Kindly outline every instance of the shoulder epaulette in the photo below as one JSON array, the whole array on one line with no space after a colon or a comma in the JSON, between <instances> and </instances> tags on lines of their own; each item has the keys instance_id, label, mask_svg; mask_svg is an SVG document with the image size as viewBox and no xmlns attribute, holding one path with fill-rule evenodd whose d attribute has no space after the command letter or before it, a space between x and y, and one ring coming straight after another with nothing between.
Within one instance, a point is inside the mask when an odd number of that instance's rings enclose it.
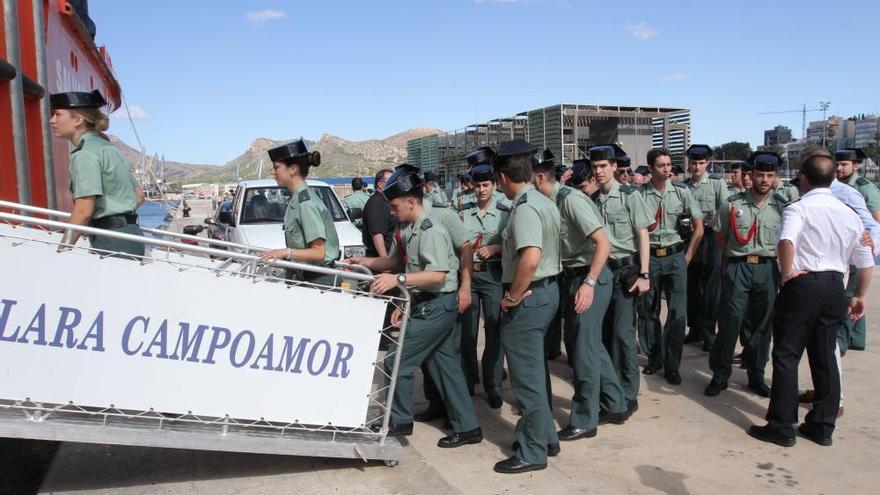
<instances>
[{"instance_id":1,"label":"shoulder epaulette","mask_svg":"<svg viewBox=\"0 0 880 495\"><path fill-rule=\"evenodd\" d=\"M310 200L310 196L309 191L308 189L303 189L298 195L298 202L301 203L305 202Z\"/></svg>"},{"instance_id":2,"label":"shoulder epaulette","mask_svg":"<svg viewBox=\"0 0 880 495\"><path fill-rule=\"evenodd\" d=\"M507 204L496 201L495 205L498 210L506 212L510 212L512 210L511 209Z\"/></svg>"},{"instance_id":3,"label":"shoulder epaulette","mask_svg":"<svg viewBox=\"0 0 880 495\"><path fill-rule=\"evenodd\" d=\"M420 230L424 231L429 229L432 228L433 224L430 219L426 218L426 220L425 218L421 224L420 229Z\"/></svg>"},{"instance_id":4,"label":"shoulder epaulette","mask_svg":"<svg viewBox=\"0 0 880 495\"><path fill-rule=\"evenodd\" d=\"M863 186L871 184L869 180L864 177L858 177L856 180L856 185L859 186Z\"/></svg>"},{"instance_id":5,"label":"shoulder epaulette","mask_svg":"<svg viewBox=\"0 0 880 495\"><path fill-rule=\"evenodd\" d=\"M687 185L681 182L676 181L672 181L673 186L680 188L687 188Z\"/></svg>"},{"instance_id":6,"label":"shoulder epaulette","mask_svg":"<svg viewBox=\"0 0 880 495\"><path fill-rule=\"evenodd\" d=\"M561 199L565 199L572 191L573 190L567 187L561 187L557 194L557 197Z\"/></svg>"},{"instance_id":7,"label":"shoulder epaulette","mask_svg":"<svg viewBox=\"0 0 880 495\"><path fill-rule=\"evenodd\" d=\"M734 194L728 197L727 200L729 202L738 201L744 199L745 195L744 191L740 191L742 192L737 192Z\"/></svg>"},{"instance_id":8,"label":"shoulder epaulette","mask_svg":"<svg viewBox=\"0 0 880 495\"><path fill-rule=\"evenodd\" d=\"M710 180L723 180L723 178L721 175L715 174L710 174L709 177Z\"/></svg>"},{"instance_id":9,"label":"shoulder epaulette","mask_svg":"<svg viewBox=\"0 0 880 495\"><path fill-rule=\"evenodd\" d=\"M683 184L689 186L693 183L692 178L688 178L683 181Z\"/></svg>"},{"instance_id":10,"label":"shoulder epaulette","mask_svg":"<svg viewBox=\"0 0 880 495\"><path fill-rule=\"evenodd\" d=\"M787 198L782 195L778 193L774 193L774 197L776 201L784 205L787 205L791 203Z\"/></svg>"},{"instance_id":11,"label":"shoulder epaulette","mask_svg":"<svg viewBox=\"0 0 880 495\"><path fill-rule=\"evenodd\" d=\"M472 201L468 201L470 202L463 203L457 210L462 211L473 208L477 206L477 203Z\"/></svg>"},{"instance_id":12,"label":"shoulder epaulette","mask_svg":"<svg viewBox=\"0 0 880 495\"><path fill-rule=\"evenodd\" d=\"M634 186L626 184L621 184L619 188L621 192L625 193L626 194L631 194L637 191L637 188Z\"/></svg>"},{"instance_id":13,"label":"shoulder epaulette","mask_svg":"<svg viewBox=\"0 0 880 495\"><path fill-rule=\"evenodd\" d=\"M518 206L526 203L528 198L529 197L525 194L524 193L516 203L515 206Z\"/></svg>"}]
</instances>

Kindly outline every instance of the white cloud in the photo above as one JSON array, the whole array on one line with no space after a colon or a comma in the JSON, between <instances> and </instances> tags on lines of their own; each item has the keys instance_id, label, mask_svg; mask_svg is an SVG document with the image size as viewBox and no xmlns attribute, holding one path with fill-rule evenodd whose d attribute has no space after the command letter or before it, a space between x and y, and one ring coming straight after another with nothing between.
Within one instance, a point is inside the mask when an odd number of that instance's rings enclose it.
<instances>
[{"instance_id":1,"label":"white cloud","mask_svg":"<svg viewBox=\"0 0 880 495\"><path fill-rule=\"evenodd\" d=\"M633 36L640 40L646 40L655 36L659 33L655 28L651 27L644 21L634 25L627 25L626 27L630 32Z\"/></svg>"},{"instance_id":2,"label":"white cloud","mask_svg":"<svg viewBox=\"0 0 880 495\"><path fill-rule=\"evenodd\" d=\"M143 120L150 119L152 116L141 107L136 105L128 105L128 112L127 114L125 106L121 107L112 114L112 118L119 119L128 119L130 113L131 118L134 120Z\"/></svg>"},{"instance_id":3,"label":"white cloud","mask_svg":"<svg viewBox=\"0 0 880 495\"><path fill-rule=\"evenodd\" d=\"M266 9L266 10L247 12L246 15L247 20L253 24L261 24L270 21L283 19L287 17L286 12L273 9Z\"/></svg>"},{"instance_id":4,"label":"white cloud","mask_svg":"<svg viewBox=\"0 0 880 495\"><path fill-rule=\"evenodd\" d=\"M685 74L681 72L674 72L663 77L662 80L665 81L677 81L684 80L685 78Z\"/></svg>"}]
</instances>

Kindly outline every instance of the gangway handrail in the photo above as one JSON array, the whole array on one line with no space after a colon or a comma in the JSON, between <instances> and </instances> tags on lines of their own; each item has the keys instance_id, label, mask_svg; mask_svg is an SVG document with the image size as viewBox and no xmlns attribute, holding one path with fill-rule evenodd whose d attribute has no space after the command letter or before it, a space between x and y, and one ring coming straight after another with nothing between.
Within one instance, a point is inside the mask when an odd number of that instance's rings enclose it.
<instances>
[{"instance_id":1,"label":"gangway handrail","mask_svg":"<svg viewBox=\"0 0 880 495\"><path fill-rule=\"evenodd\" d=\"M150 234L181 239L190 240L202 243L208 243L214 246L221 246L245 251L246 252L262 252L270 250L269 248L235 243L227 241L217 240L159 229L146 228L142 227L141 230ZM72 215L67 212L26 205L0 200L0 208L5 208L56 217L68 218ZM356 265L339 261L335 261L334 266L352 270L360 271L366 275L374 275L368 268L362 265ZM221 251L224 253L221 257L231 258L228 251ZM71 224L65 223L65 225L73 225Z\"/></svg>"}]
</instances>

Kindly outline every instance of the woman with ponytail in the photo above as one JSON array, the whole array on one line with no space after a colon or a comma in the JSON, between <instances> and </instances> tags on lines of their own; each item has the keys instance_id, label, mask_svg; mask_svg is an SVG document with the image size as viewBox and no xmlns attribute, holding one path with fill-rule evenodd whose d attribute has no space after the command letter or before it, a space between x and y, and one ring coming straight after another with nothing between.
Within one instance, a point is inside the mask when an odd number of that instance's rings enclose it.
<instances>
[{"instance_id":1,"label":"woman with ponytail","mask_svg":"<svg viewBox=\"0 0 880 495\"><path fill-rule=\"evenodd\" d=\"M320 166L320 152L309 152L304 140L300 139L296 141L268 150L269 157L273 165L272 174L278 184L288 189L291 193L283 224L283 229L287 248L263 252L260 257L265 261L279 259L330 267L340 256L339 240L332 217L320 197L308 187L306 181L310 168ZM334 285L334 276L324 275L303 271L293 272L292 270L287 273L288 278L329 286Z\"/></svg>"},{"instance_id":2,"label":"woman with ponytail","mask_svg":"<svg viewBox=\"0 0 880 495\"><path fill-rule=\"evenodd\" d=\"M144 235L137 224L136 208L143 202L143 193L133 177L129 165L104 133L109 127L108 117L99 110L106 103L99 90L89 92L73 92L52 94L50 99L52 110L50 124L56 137L69 140L74 147L70 154L69 188L75 200L69 223L130 234ZM142 243L97 235L89 237L91 247L104 253L125 253L137 256L144 256L144 247ZM74 245L80 236L78 232L69 231L61 242L65 245Z\"/></svg>"}]
</instances>

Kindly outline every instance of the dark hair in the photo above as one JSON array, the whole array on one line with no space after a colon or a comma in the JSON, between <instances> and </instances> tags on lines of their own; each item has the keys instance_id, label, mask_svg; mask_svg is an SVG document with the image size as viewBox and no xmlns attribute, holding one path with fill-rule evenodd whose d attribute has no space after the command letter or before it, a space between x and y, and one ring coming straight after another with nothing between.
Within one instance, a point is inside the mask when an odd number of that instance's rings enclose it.
<instances>
[{"instance_id":1,"label":"dark hair","mask_svg":"<svg viewBox=\"0 0 880 495\"><path fill-rule=\"evenodd\" d=\"M359 177L354 177L351 182L351 186L353 191L357 191L363 189L364 185L363 180Z\"/></svg>"},{"instance_id":2,"label":"dark hair","mask_svg":"<svg viewBox=\"0 0 880 495\"><path fill-rule=\"evenodd\" d=\"M532 168L537 162L536 158L531 154L522 154L518 155L493 158L492 165L497 175L503 173L514 183L523 183L530 182L532 178Z\"/></svg>"},{"instance_id":3,"label":"dark hair","mask_svg":"<svg viewBox=\"0 0 880 495\"><path fill-rule=\"evenodd\" d=\"M383 178L385 174L393 174L393 171L389 169L385 168L380 170L376 173L374 179L376 184L380 183L378 182L383 182Z\"/></svg>"},{"instance_id":4,"label":"dark hair","mask_svg":"<svg viewBox=\"0 0 880 495\"><path fill-rule=\"evenodd\" d=\"M653 167L656 159L662 156L667 156L671 158L670 152L665 148L654 148L649 150L646 157L647 162L649 166Z\"/></svg>"},{"instance_id":5,"label":"dark hair","mask_svg":"<svg viewBox=\"0 0 880 495\"><path fill-rule=\"evenodd\" d=\"M310 168L320 166L321 162L321 156L319 151L312 151L284 159L282 162L287 166L297 165L300 169L300 175L304 178L308 176Z\"/></svg>"},{"instance_id":6,"label":"dark hair","mask_svg":"<svg viewBox=\"0 0 880 495\"><path fill-rule=\"evenodd\" d=\"M807 179L811 187L829 187L833 181L835 176L835 163L833 159L826 154L820 153L814 153L804 158L800 166L800 171ZM822 162L829 162L831 166L825 166Z\"/></svg>"}]
</instances>

